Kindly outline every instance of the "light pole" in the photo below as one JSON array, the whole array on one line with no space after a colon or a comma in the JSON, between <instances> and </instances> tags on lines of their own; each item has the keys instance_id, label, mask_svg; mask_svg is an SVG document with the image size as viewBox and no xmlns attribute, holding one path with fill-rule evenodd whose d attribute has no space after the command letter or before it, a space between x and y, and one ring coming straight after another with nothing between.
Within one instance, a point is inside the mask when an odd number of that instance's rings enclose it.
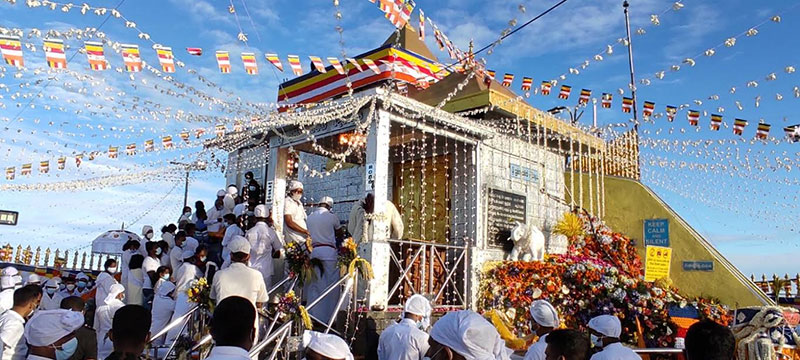
<instances>
[{"instance_id":1,"label":"light pole","mask_svg":"<svg viewBox=\"0 0 800 360\"><path fill-rule=\"evenodd\" d=\"M547 112L553 115L558 114L566 110L570 116L571 124L576 124L585 111L581 110L578 114L578 109L582 107L581 105L577 105L573 108L564 106L560 106L549 109Z\"/></svg>"},{"instance_id":2,"label":"light pole","mask_svg":"<svg viewBox=\"0 0 800 360\"><path fill-rule=\"evenodd\" d=\"M188 186L190 173L192 170L196 170L202 171L206 169L206 162L201 160L197 160L191 163L185 163L181 162L171 161L170 164L180 166L184 168L186 174L185 179L184 204L184 209L187 205L188 199Z\"/></svg>"}]
</instances>

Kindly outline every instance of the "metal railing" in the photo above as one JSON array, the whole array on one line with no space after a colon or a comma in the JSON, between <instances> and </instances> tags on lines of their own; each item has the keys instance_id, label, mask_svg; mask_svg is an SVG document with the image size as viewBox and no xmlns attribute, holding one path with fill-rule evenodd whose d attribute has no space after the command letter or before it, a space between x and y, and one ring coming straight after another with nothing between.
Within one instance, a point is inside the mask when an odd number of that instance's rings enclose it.
<instances>
[{"instance_id":1,"label":"metal railing","mask_svg":"<svg viewBox=\"0 0 800 360\"><path fill-rule=\"evenodd\" d=\"M454 245L405 240L387 240L391 246L390 257L390 277L394 271L398 272L397 278L390 278L391 285L387 299L388 305L403 305L402 299L407 294L399 294L398 290L402 287L411 294L428 294L432 295L431 301L434 306L450 306L467 308L469 304L468 294L469 272L469 238L463 238L463 245ZM454 296L448 298L443 298L445 292Z\"/></svg>"}]
</instances>

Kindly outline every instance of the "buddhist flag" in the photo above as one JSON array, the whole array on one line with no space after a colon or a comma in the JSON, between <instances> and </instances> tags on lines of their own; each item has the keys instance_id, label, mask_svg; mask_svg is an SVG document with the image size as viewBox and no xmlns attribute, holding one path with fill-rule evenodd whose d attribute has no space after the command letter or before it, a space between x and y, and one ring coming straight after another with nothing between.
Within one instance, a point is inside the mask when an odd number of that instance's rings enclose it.
<instances>
[{"instance_id":1,"label":"buddhist flag","mask_svg":"<svg viewBox=\"0 0 800 360\"><path fill-rule=\"evenodd\" d=\"M215 133L218 138L221 137L223 137L225 133L225 125L221 124L219 124L215 126Z\"/></svg>"},{"instance_id":2,"label":"buddhist flag","mask_svg":"<svg viewBox=\"0 0 800 360\"><path fill-rule=\"evenodd\" d=\"M558 98L563 99L568 99L570 95L571 91L571 86L566 85L562 85Z\"/></svg>"},{"instance_id":3,"label":"buddhist flag","mask_svg":"<svg viewBox=\"0 0 800 360\"><path fill-rule=\"evenodd\" d=\"M66 161L66 157L65 157L61 156L63 157L58 158L57 162L57 166L58 170L63 170L65 169Z\"/></svg>"},{"instance_id":4,"label":"buddhist flag","mask_svg":"<svg viewBox=\"0 0 800 360\"><path fill-rule=\"evenodd\" d=\"M552 84L552 83L547 81L543 81L541 84L540 89L540 93L543 95L549 95L551 90Z\"/></svg>"},{"instance_id":5,"label":"buddhist flag","mask_svg":"<svg viewBox=\"0 0 800 360\"><path fill-rule=\"evenodd\" d=\"M623 97L622 102L622 111L625 113L629 113L632 111L633 107L633 99L628 97Z\"/></svg>"},{"instance_id":6,"label":"buddhist flag","mask_svg":"<svg viewBox=\"0 0 800 360\"><path fill-rule=\"evenodd\" d=\"M423 90L426 89L430 87L430 85L429 81L425 78L420 78L416 80L416 87Z\"/></svg>"},{"instance_id":7,"label":"buddhist flag","mask_svg":"<svg viewBox=\"0 0 800 360\"><path fill-rule=\"evenodd\" d=\"M126 155L131 156L135 155L136 153L136 145L135 143L131 143L126 146Z\"/></svg>"},{"instance_id":8,"label":"buddhist flag","mask_svg":"<svg viewBox=\"0 0 800 360\"><path fill-rule=\"evenodd\" d=\"M529 77L524 77L522 81L521 89L524 91L530 91L532 85L533 79Z\"/></svg>"},{"instance_id":9,"label":"buddhist flag","mask_svg":"<svg viewBox=\"0 0 800 360\"><path fill-rule=\"evenodd\" d=\"M20 68L24 67L24 62L20 39L18 36L4 35L0 35L0 52L6 64Z\"/></svg>"},{"instance_id":10,"label":"buddhist flag","mask_svg":"<svg viewBox=\"0 0 800 360\"><path fill-rule=\"evenodd\" d=\"M303 74L302 68L299 57L295 55L288 55L288 60L291 68L293 72L296 76L299 76Z\"/></svg>"},{"instance_id":11,"label":"buddhist flag","mask_svg":"<svg viewBox=\"0 0 800 360\"><path fill-rule=\"evenodd\" d=\"M739 119L735 119L734 122L733 129L733 133L737 135L742 135L744 128L748 125L748 121L747 120Z\"/></svg>"},{"instance_id":12,"label":"buddhist flag","mask_svg":"<svg viewBox=\"0 0 800 360\"><path fill-rule=\"evenodd\" d=\"M700 112L695 110L689 110L687 114L687 118L690 125L693 126L697 126L699 122Z\"/></svg>"},{"instance_id":13,"label":"buddhist flag","mask_svg":"<svg viewBox=\"0 0 800 360\"><path fill-rule=\"evenodd\" d=\"M653 115L655 108L655 102L645 101L643 107L643 117L648 118Z\"/></svg>"},{"instance_id":14,"label":"buddhist flag","mask_svg":"<svg viewBox=\"0 0 800 360\"><path fill-rule=\"evenodd\" d=\"M220 72L226 74L231 72L231 66L230 59L228 51L216 51L216 58Z\"/></svg>"},{"instance_id":15,"label":"buddhist flag","mask_svg":"<svg viewBox=\"0 0 800 360\"><path fill-rule=\"evenodd\" d=\"M162 137L162 145L164 149L170 149L174 148L174 147L171 136L167 135Z\"/></svg>"},{"instance_id":16,"label":"buddhist flag","mask_svg":"<svg viewBox=\"0 0 800 360\"><path fill-rule=\"evenodd\" d=\"M97 71L102 71L108 69L108 63L105 58L104 53L103 45L101 42L89 41L85 41L85 49L89 64L91 69Z\"/></svg>"},{"instance_id":17,"label":"buddhist flag","mask_svg":"<svg viewBox=\"0 0 800 360\"><path fill-rule=\"evenodd\" d=\"M127 72L138 72L142 70L142 61L141 59L138 45L128 44L121 44L122 55Z\"/></svg>"},{"instance_id":18,"label":"buddhist flag","mask_svg":"<svg viewBox=\"0 0 800 360\"><path fill-rule=\"evenodd\" d=\"M669 122L673 122L674 119L677 113L677 107L669 105L667 106L666 107L666 112L667 118Z\"/></svg>"},{"instance_id":19,"label":"buddhist flag","mask_svg":"<svg viewBox=\"0 0 800 360\"><path fill-rule=\"evenodd\" d=\"M504 76L502 84L505 87L509 87L512 85L514 78L514 76L515 75L506 73Z\"/></svg>"},{"instance_id":20,"label":"buddhist flag","mask_svg":"<svg viewBox=\"0 0 800 360\"><path fill-rule=\"evenodd\" d=\"M44 49L47 63L50 68L57 69L66 69L67 65L66 59L65 48L63 40L57 39L45 39L44 42Z\"/></svg>"},{"instance_id":21,"label":"buddhist flag","mask_svg":"<svg viewBox=\"0 0 800 360\"><path fill-rule=\"evenodd\" d=\"M116 159L118 156L118 147L110 146L109 145L108 156L108 157L112 159Z\"/></svg>"},{"instance_id":22,"label":"buddhist flag","mask_svg":"<svg viewBox=\"0 0 800 360\"><path fill-rule=\"evenodd\" d=\"M283 72L283 66L281 61L277 54L271 53L267 54L265 54L266 59L274 66L280 71Z\"/></svg>"},{"instance_id":23,"label":"buddhist flag","mask_svg":"<svg viewBox=\"0 0 800 360\"><path fill-rule=\"evenodd\" d=\"M40 164L39 168L39 172L43 174L49 173L49 161L41 161Z\"/></svg>"},{"instance_id":24,"label":"buddhist flag","mask_svg":"<svg viewBox=\"0 0 800 360\"><path fill-rule=\"evenodd\" d=\"M759 123L757 128L756 137L758 139L767 139L770 131L771 125L766 123Z\"/></svg>"},{"instance_id":25,"label":"buddhist flag","mask_svg":"<svg viewBox=\"0 0 800 360\"><path fill-rule=\"evenodd\" d=\"M419 9L419 39L422 41L426 40L425 39L425 17L423 9Z\"/></svg>"},{"instance_id":26,"label":"buddhist flag","mask_svg":"<svg viewBox=\"0 0 800 360\"><path fill-rule=\"evenodd\" d=\"M353 65L359 72L363 70L361 66L356 59L352 58L347 58L347 61Z\"/></svg>"},{"instance_id":27,"label":"buddhist flag","mask_svg":"<svg viewBox=\"0 0 800 360\"><path fill-rule=\"evenodd\" d=\"M309 56L310 59L312 63L316 70L320 73L326 73L326 70L323 62L321 58L317 56Z\"/></svg>"},{"instance_id":28,"label":"buddhist flag","mask_svg":"<svg viewBox=\"0 0 800 360\"><path fill-rule=\"evenodd\" d=\"M795 125L784 127L784 131L790 142L795 142L800 141L800 124L796 125Z\"/></svg>"},{"instance_id":29,"label":"buddhist flag","mask_svg":"<svg viewBox=\"0 0 800 360\"><path fill-rule=\"evenodd\" d=\"M14 180L15 178L15 167L10 167L6 168L6 180Z\"/></svg>"},{"instance_id":30,"label":"buddhist flag","mask_svg":"<svg viewBox=\"0 0 800 360\"><path fill-rule=\"evenodd\" d=\"M328 61L340 75L344 75L345 71L342 65L338 59L333 57L328 57L327 59Z\"/></svg>"},{"instance_id":31,"label":"buddhist flag","mask_svg":"<svg viewBox=\"0 0 800 360\"><path fill-rule=\"evenodd\" d=\"M205 129L203 128L199 128L195 129L195 138L199 139L201 137L205 134Z\"/></svg>"},{"instance_id":32,"label":"buddhist flag","mask_svg":"<svg viewBox=\"0 0 800 360\"><path fill-rule=\"evenodd\" d=\"M79 168L82 163L82 160L84 155L83 154L79 154L75 156L75 161L76 167L78 167Z\"/></svg>"},{"instance_id":33,"label":"buddhist flag","mask_svg":"<svg viewBox=\"0 0 800 360\"><path fill-rule=\"evenodd\" d=\"M253 53L241 53L241 57L247 74L252 75L258 75L258 68L256 60L256 55Z\"/></svg>"},{"instance_id":34,"label":"buddhist flag","mask_svg":"<svg viewBox=\"0 0 800 360\"><path fill-rule=\"evenodd\" d=\"M588 104L589 101L591 97L591 90L586 89L582 89L579 97L578 102L580 104Z\"/></svg>"},{"instance_id":35,"label":"buddhist flag","mask_svg":"<svg viewBox=\"0 0 800 360\"><path fill-rule=\"evenodd\" d=\"M602 95L601 104L602 108L611 108L612 106L613 95L609 93L603 93Z\"/></svg>"},{"instance_id":36,"label":"buddhist flag","mask_svg":"<svg viewBox=\"0 0 800 360\"><path fill-rule=\"evenodd\" d=\"M364 58L362 60L367 66L370 69L376 74L380 74L381 72L379 68L372 59Z\"/></svg>"},{"instance_id":37,"label":"buddhist flag","mask_svg":"<svg viewBox=\"0 0 800 360\"><path fill-rule=\"evenodd\" d=\"M722 122L723 118L722 115L716 114L712 114L711 116L710 125L710 129L714 131L718 131Z\"/></svg>"},{"instance_id":38,"label":"buddhist flag","mask_svg":"<svg viewBox=\"0 0 800 360\"><path fill-rule=\"evenodd\" d=\"M408 90L408 88L407 83L401 81L397 81L399 82L396 82L396 87L399 93L402 94L407 94Z\"/></svg>"},{"instance_id":39,"label":"buddhist flag","mask_svg":"<svg viewBox=\"0 0 800 360\"><path fill-rule=\"evenodd\" d=\"M201 56L203 51L202 48L194 47L187 47L186 49L188 54L194 56Z\"/></svg>"},{"instance_id":40,"label":"buddhist flag","mask_svg":"<svg viewBox=\"0 0 800 360\"><path fill-rule=\"evenodd\" d=\"M243 126L242 122L237 120L234 124L233 129L234 132L239 132L243 130Z\"/></svg>"},{"instance_id":41,"label":"buddhist flag","mask_svg":"<svg viewBox=\"0 0 800 360\"><path fill-rule=\"evenodd\" d=\"M182 140L187 143L189 142L189 140L190 136L188 131L182 131L179 135Z\"/></svg>"},{"instance_id":42,"label":"buddhist flag","mask_svg":"<svg viewBox=\"0 0 800 360\"><path fill-rule=\"evenodd\" d=\"M31 175L32 171L32 164L30 163L26 163L28 164L23 164L21 168L21 175Z\"/></svg>"},{"instance_id":43,"label":"buddhist flag","mask_svg":"<svg viewBox=\"0 0 800 360\"><path fill-rule=\"evenodd\" d=\"M163 71L167 73L175 73L175 65L173 53L171 47L155 46L158 58Z\"/></svg>"},{"instance_id":44,"label":"buddhist flag","mask_svg":"<svg viewBox=\"0 0 800 360\"><path fill-rule=\"evenodd\" d=\"M144 148L146 152L150 152L154 151L154 141L153 139L149 139L144 142Z\"/></svg>"}]
</instances>

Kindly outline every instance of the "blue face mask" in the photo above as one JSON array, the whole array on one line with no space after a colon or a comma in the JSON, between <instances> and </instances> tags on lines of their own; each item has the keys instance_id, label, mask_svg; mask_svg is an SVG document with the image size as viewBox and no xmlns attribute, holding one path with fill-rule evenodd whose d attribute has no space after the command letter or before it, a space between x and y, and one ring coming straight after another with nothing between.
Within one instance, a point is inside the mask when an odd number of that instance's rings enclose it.
<instances>
[{"instance_id":1,"label":"blue face mask","mask_svg":"<svg viewBox=\"0 0 800 360\"><path fill-rule=\"evenodd\" d=\"M78 342L77 338L73 338L61 345L61 349L55 348L56 360L66 360L70 358L76 351L78 347Z\"/></svg>"},{"instance_id":2,"label":"blue face mask","mask_svg":"<svg viewBox=\"0 0 800 360\"><path fill-rule=\"evenodd\" d=\"M55 288L47 288L45 289L47 294L50 295L51 295L55 294L56 290Z\"/></svg>"},{"instance_id":3,"label":"blue face mask","mask_svg":"<svg viewBox=\"0 0 800 360\"><path fill-rule=\"evenodd\" d=\"M86 287L87 286L87 282L83 281L78 281L77 284L78 288L81 288L82 289Z\"/></svg>"}]
</instances>

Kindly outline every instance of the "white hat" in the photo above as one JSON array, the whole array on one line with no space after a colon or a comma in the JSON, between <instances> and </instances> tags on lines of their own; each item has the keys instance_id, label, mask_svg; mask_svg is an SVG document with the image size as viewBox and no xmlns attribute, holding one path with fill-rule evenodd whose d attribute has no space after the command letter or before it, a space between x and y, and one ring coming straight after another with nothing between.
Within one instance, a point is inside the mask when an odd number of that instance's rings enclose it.
<instances>
[{"instance_id":1,"label":"white hat","mask_svg":"<svg viewBox=\"0 0 800 360\"><path fill-rule=\"evenodd\" d=\"M245 253L249 254L251 250L251 246L248 240L244 237L239 235L235 235L232 239L228 245L228 247L231 253Z\"/></svg>"},{"instance_id":2,"label":"white hat","mask_svg":"<svg viewBox=\"0 0 800 360\"><path fill-rule=\"evenodd\" d=\"M110 301L117 298L118 296L124 292L125 292L125 288L123 285L119 284L114 284L109 287L109 292L104 300L104 304L109 304Z\"/></svg>"},{"instance_id":3,"label":"white hat","mask_svg":"<svg viewBox=\"0 0 800 360\"><path fill-rule=\"evenodd\" d=\"M328 196L323 196L325 197L322 197L319 203L320 204L326 204L330 207L333 207L334 202L332 198Z\"/></svg>"},{"instance_id":4,"label":"white hat","mask_svg":"<svg viewBox=\"0 0 800 360\"><path fill-rule=\"evenodd\" d=\"M509 360L511 351L505 347L505 343L500 337L495 327L478 314L470 310L464 310L448 313L435 323L430 333L431 338L462 356L467 360Z\"/></svg>"},{"instance_id":5,"label":"white hat","mask_svg":"<svg viewBox=\"0 0 800 360\"><path fill-rule=\"evenodd\" d=\"M293 181L290 181L288 188L289 191L293 191L299 189L303 189L303 184L299 181L295 180L291 180Z\"/></svg>"},{"instance_id":6,"label":"white hat","mask_svg":"<svg viewBox=\"0 0 800 360\"><path fill-rule=\"evenodd\" d=\"M404 313L407 313L424 317L429 317L432 311L432 307L429 300L423 296L419 294L415 294L410 297L406 302L404 308Z\"/></svg>"},{"instance_id":7,"label":"white hat","mask_svg":"<svg viewBox=\"0 0 800 360\"><path fill-rule=\"evenodd\" d=\"M45 283L45 287L48 288L57 288L59 287L61 282L59 278L57 278L53 277L55 278L51 278Z\"/></svg>"},{"instance_id":8,"label":"white hat","mask_svg":"<svg viewBox=\"0 0 800 360\"><path fill-rule=\"evenodd\" d=\"M217 192L217 197L223 197L227 194L226 190L222 189Z\"/></svg>"},{"instance_id":9,"label":"white hat","mask_svg":"<svg viewBox=\"0 0 800 360\"><path fill-rule=\"evenodd\" d=\"M33 273L29 275L27 280L27 284L37 283L41 283L41 277L37 274Z\"/></svg>"},{"instance_id":10,"label":"white hat","mask_svg":"<svg viewBox=\"0 0 800 360\"><path fill-rule=\"evenodd\" d=\"M0 276L5 277L10 277L14 276L19 275L19 271L14 267L13 266L10 266L3 268L1 272L0 271Z\"/></svg>"},{"instance_id":11,"label":"white hat","mask_svg":"<svg viewBox=\"0 0 800 360\"><path fill-rule=\"evenodd\" d=\"M28 322L25 327L24 334L27 343L33 346L48 346L53 344L62 338L74 332L82 327L84 323L84 316L81 312L60 309L56 310L50 310L38 311Z\"/></svg>"},{"instance_id":12,"label":"white hat","mask_svg":"<svg viewBox=\"0 0 800 360\"><path fill-rule=\"evenodd\" d=\"M236 197L237 193L238 195L238 190L236 186L235 186L232 185L227 188L227 194L231 195L232 197Z\"/></svg>"},{"instance_id":13,"label":"white hat","mask_svg":"<svg viewBox=\"0 0 800 360\"><path fill-rule=\"evenodd\" d=\"M144 225L142 231L142 235L146 235L149 232L153 232L153 227L149 225Z\"/></svg>"},{"instance_id":14,"label":"white hat","mask_svg":"<svg viewBox=\"0 0 800 360\"><path fill-rule=\"evenodd\" d=\"M333 359L338 359L353 360L354 358L347 343L342 339L335 335L321 333L313 331L304 331L302 339L303 348L312 350L320 355Z\"/></svg>"},{"instance_id":15,"label":"white hat","mask_svg":"<svg viewBox=\"0 0 800 360\"><path fill-rule=\"evenodd\" d=\"M607 337L615 338L619 338L621 334L621 323L619 319L615 316L609 315L602 315L591 319L588 324L589 328L594 330Z\"/></svg>"},{"instance_id":16,"label":"white hat","mask_svg":"<svg viewBox=\"0 0 800 360\"><path fill-rule=\"evenodd\" d=\"M530 312L533 319L537 324L544 327L548 327L557 328L560 324L557 311L550 303L544 300L537 300L533 302L530 308Z\"/></svg>"},{"instance_id":17,"label":"white hat","mask_svg":"<svg viewBox=\"0 0 800 360\"><path fill-rule=\"evenodd\" d=\"M269 212L265 204L260 204L255 207L254 212L254 216L258 218L266 218L269 216Z\"/></svg>"}]
</instances>

